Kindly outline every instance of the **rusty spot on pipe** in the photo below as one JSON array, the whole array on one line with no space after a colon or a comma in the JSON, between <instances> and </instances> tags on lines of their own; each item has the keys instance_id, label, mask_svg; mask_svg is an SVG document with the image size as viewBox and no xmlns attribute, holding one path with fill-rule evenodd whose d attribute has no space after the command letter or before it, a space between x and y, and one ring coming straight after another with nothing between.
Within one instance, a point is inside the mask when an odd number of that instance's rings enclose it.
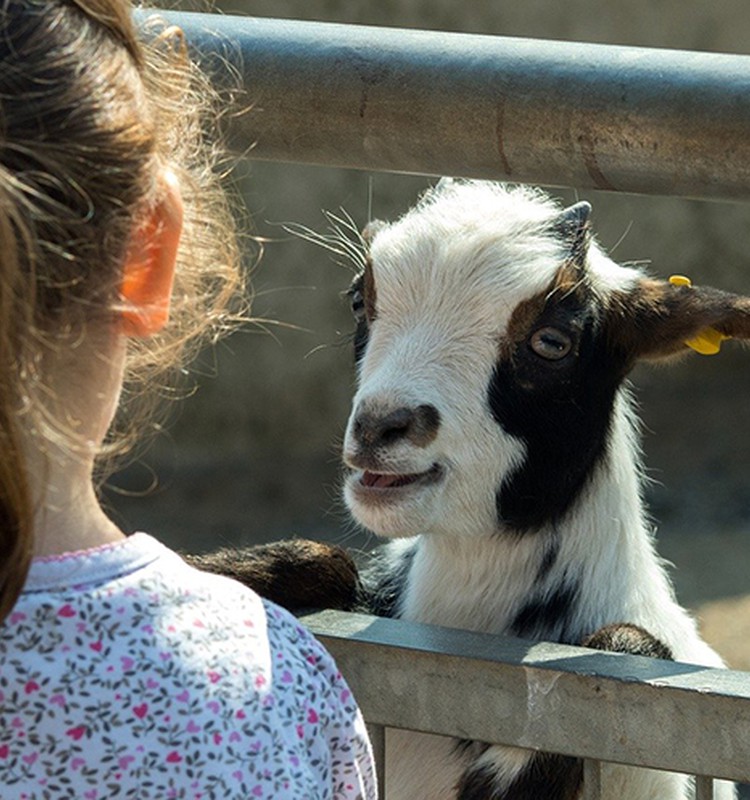
<instances>
[{"instance_id":1,"label":"rusty spot on pipe","mask_svg":"<svg viewBox=\"0 0 750 800\"><path fill-rule=\"evenodd\" d=\"M512 175L512 170L505 151L504 134L505 102L505 96L500 97L496 106L496 134L497 150L501 160L503 171L508 178Z\"/></svg>"},{"instance_id":2,"label":"rusty spot on pipe","mask_svg":"<svg viewBox=\"0 0 750 800\"><path fill-rule=\"evenodd\" d=\"M596 188L611 191L618 191L605 176L600 169L596 155L594 141L589 131L578 135L578 142L581 148L581 153L585 167Z\"/></svg>"}]
</instances>

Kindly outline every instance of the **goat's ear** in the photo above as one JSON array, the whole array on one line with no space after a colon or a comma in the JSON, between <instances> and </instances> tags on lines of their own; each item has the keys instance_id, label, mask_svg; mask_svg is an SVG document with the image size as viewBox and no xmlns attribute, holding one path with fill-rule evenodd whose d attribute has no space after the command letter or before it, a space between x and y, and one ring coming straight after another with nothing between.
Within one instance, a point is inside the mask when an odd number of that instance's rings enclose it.
<instances>
[{"instance_id":1,"label":"goat's ear","mask_svg":"<svg viewBox=\"0 0 750 800\"><path fill-rule=\"evenodd\" d=\"M612 344L631 356L633 360L664 358L693 350L706 355L718 352L722 340L729 338L750 339L750 297L739 296L709 287L692 287L687 279L675 277L669 282L642 279L632 291L615 296L607 317L608 334Z\"/></svg>"},{"instance_id":2,"label":"goat's ear","mask_svg":"<svg viewBox=\"0 0 750 800\"><path fill-rule=\"evenodd\" d=\"M591 231L590 220L592 209L591 205L585 201L581 201L565 209L553 220L552 229L557 237L563 241L570 249L570 260L574 266L581 268L585 265L591 238Z\"/></svg>"},{"instance_id":3,"label":"goat's ear","mask_svg":"<svg viewBox=\"0 0 750 800\"><path fill-rule=\"evenodd\" d=\"M377 233L382 230L387 226L387 223L381 220L372 220L366 225L361 234L362 239L365 245L369 246Z\"/></svg>"}]
</instances>

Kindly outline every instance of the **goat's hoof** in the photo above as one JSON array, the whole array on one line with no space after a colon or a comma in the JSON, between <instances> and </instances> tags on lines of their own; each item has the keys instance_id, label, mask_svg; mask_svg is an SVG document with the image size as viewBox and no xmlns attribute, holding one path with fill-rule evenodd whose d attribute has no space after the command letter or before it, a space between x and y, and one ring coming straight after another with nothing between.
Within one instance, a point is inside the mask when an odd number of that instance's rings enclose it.
<instances>
[{"instance_id":1,"label":"goat's hoof","mask_svg":"<svg viewBox=\"0 0 750 800\"><path fill-rule=\"evenodd\" d=\"M199 555L183 555L186 561L197 568L208 572L225 575L246 585L262 596L292 611L321 608L350 610L356 605L360 590L358 570L350 554L340 546L302 539L279 542L243 548L224 548L211 553Z\"/></svg>"},{"instance_id":2,"label":"goat's hoof","mask_svg":"<svg viewBox=\"0 0 750 800\"><path fill-rule=\"evenodd\" d=\"M665 644L641 627L628 623L615 623L603 627L582 641L582 646L604 651L624 653L668 660L674 660L671 649Z\"/></svg>"}]
</instances>

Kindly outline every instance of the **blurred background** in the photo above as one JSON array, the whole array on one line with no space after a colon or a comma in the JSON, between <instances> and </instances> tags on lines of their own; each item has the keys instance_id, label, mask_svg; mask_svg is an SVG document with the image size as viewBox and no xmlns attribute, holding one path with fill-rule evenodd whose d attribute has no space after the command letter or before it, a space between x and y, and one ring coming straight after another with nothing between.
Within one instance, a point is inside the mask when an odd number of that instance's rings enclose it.
<instances>
[{"instance_id":1,"label":"blurred background","mask_svg":"<svg viewBox=\"0 0 750 800\"><path fill-rule=\"evenodd\" d=\"M111 478L105 493L114 516L128 530L147 530L174 547L195 551L267 541L296 535L331 540L359 549L374 545L372 538L350 524L339 497L338 452L354 382L349 336L352 326L343 296L352 275L323 249L285 234L284 223L301 224L322 232L326 224L322 212L343 209L362 227L371 208L374 217L391 218L405 211L431 181L424 178L256 162L244 158L234 172L249 220L244 233L266 240L257 264L258 246L248 241L255 316L270 321L249 326L200 359L192 370L193 394L176 409L170 426L139 459ZM649 483L646 494L656 524L660 553L670 561L679 597L700 615L707 634L734 667L750 669L750 501L747 481L750 465L750 355L731 343L716 357L693 356L671 367L641 368L632 376L644 421L644 447ZM595 0L527 0L523 3L447 0L239 0L214 3L214 9L229 13L553 39L739 53L750 53L750 3L740 0L620 0L603 4ZM572 191L553 191L567 203L583 197L594 205L594 224L600 241L618 261L647 261L656 276L685 273L695 281L750 295L750 207L745 205ZM206 11L206 3L168 3L169 8Z\"/></svg>"}]
</instances>

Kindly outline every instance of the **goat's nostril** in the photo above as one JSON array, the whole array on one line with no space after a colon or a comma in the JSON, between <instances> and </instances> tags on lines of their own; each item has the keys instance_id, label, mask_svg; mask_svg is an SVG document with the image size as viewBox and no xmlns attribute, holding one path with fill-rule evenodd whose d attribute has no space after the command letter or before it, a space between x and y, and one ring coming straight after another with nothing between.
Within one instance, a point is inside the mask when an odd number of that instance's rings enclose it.
<instances>
[{"instance_id":1,"label":"goat's nostril","mask_svg":"<svg viewBox=\"0 0 750 800\"><path fill-rule=\"evenodd\" d=\"M353 423L353 434L361 446L371 448L392 445L404 439L419 447L424 447L435 438L440 424L440 415L436 408L430 405L421 405L414 408L401 407L382 415L365 412L359 414Z\"/></svg>"}]
</instances>

